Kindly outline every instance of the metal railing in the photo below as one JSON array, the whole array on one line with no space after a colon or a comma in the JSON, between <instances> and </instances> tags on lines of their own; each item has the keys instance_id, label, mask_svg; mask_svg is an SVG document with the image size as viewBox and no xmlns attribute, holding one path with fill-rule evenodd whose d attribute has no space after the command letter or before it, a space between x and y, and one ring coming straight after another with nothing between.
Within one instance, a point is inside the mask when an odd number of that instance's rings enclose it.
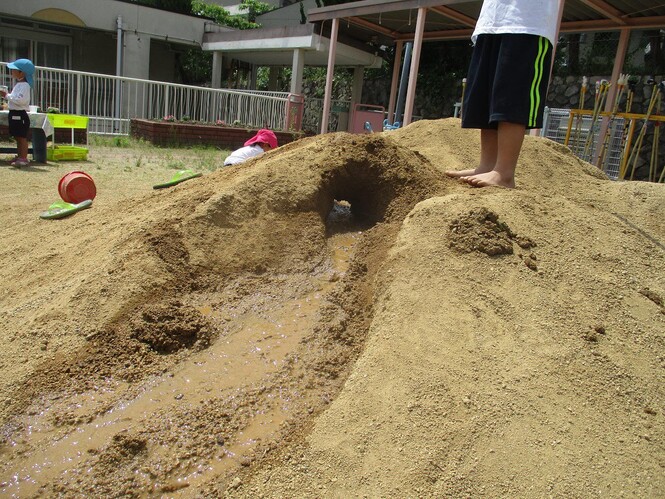
<instances>
[{"instance_id":1,"label":"metal railing","mask_svg":"<svg viewBox=\"0 0 665 499\"><path fill-rule=\"evenodd\" d=\"M569 140L568 146L575 155L585 161L593 163L598 154L599 140L601 121L596 119L592 129L592 119L588 116L584 116L579 119L575 119ZM612 180L618 179L622 152L622 146L626 123L623 118L617 117L612 120L608 131L609 139L605 159L602 169ZM570 115L570 109L545 108L543 128L541 135L561 144L565 143ZM590 130L593 136L590 142L590 147L585 147Z\"/></svg>"},{"instance_id":2,"label":"metal railing","mask_svg":"<svg viewBox=\"0 0 665 499\"><path fill-rule=\"evenodd\" d=\"M313 98L311 97L306 99L304 106L303 123L303 129L308 132L320 134L324 100L321 98ZM346 131L350 114L351 103L350 100L331 100L331 108L327 130L329 132Z\"/></svg>"},{"instance_id":3,"label":"metal railing","mask_svg":"<svg viewBox=\"0 0 665 499\"><path fill-rule=\"evenodd\" d=\"M161 119L171 116L175 119L212 123L237 124L253 128L269 128L275 130L299 130L303 109L302 97L283 92L270 92L243 90L217 89L59 69L42 67L36 67L31 104L36 105L45 111L49 108L56 108L63 113L89 116L89 134L129 134L129 123L132 118L149 119ZM0 84L12 87L11 75L4 62L0 62Z\"/></svg>"}]
</instances>

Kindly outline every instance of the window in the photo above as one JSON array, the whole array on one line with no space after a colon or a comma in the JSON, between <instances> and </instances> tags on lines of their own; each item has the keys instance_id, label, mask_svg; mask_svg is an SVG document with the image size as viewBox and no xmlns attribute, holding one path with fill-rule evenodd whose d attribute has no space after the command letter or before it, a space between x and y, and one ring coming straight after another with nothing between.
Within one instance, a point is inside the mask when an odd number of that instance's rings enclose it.
<instances>
[{"instance_id":1,"label":"window","mask_svg":"<svg viewBox=\"0 0 665 499\"><path fill-rule=\"evenodd\" d=\"M32 60L36 65L65 69L71 68L71 49L72 43L71 28L32 23L3 17L0 21L0 60L4 62L10 62L20 58L27 58Z\"/></svg>"},{"instance_id":2,"label":"window","mask_svg":"<svg viewBox=\"0 0 665 499\"><path fill-rule=\"evenodd\" d=\"M36 56L34 61L36 65L54 68L67 69L69 66L69 47L65 45L61 45L52 43L39 42L35 42L36 48Z\"/></svg>"},{"instance_id":3,"label":"window","mask_svg":"<svg viewBox=\"0 0 665 499\"><path fill-rule=\"evenodd\" d=\"M6 62L10 62L20 58L31 58L31 44L29 40L16 39L4 37L0 37L0 60Z\"/></svg>"}]
</instances>

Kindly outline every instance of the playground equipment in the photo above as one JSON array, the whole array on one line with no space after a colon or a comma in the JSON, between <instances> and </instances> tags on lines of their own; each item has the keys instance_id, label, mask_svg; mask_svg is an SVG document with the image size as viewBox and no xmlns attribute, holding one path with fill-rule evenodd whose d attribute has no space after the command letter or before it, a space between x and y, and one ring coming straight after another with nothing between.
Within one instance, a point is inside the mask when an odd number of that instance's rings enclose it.
<instances>
[{"instance_id":1,"label":"playground equipment","mask_svg":"<svg viewBox=\"0 0 665 499\"><path fill-rule=\"evenodd\" d=\"M382 130L384 115L384 107L380 106L356 103L352 108L351 123L349 130L352 133L370 133L374 130ZM369 130L366 124L369 123Z\"/></svg>"},{"instance_id":2,"label":"playground equipment","mask_svg":"<svg viewBox=\"0 0 665 499\"><path fill-rule=\"evenodd\" d=\"M388 119L383 120L383 130L386 131L399 129L401 127L401 123L399 122L395 122L392 124L390 124Z\"/></svg>"}]
</instances>

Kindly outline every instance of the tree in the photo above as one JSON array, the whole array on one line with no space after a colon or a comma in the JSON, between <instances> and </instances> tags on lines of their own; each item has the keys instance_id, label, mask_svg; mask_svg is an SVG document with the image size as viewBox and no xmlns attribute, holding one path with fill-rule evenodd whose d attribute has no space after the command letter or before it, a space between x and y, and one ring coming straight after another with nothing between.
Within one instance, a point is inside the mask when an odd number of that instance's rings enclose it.
<instances>
[{"instance_id":1,"label":"tree","mask_svg":"<svg viewBox=\"0 0 665 499\"><path fill-rule=\"evenodd\" d=\"M248 10L247 17L248 22L252 23L256 23L256 18L260 15L275 9L273 6L257 0L242 0L240 6L240 10Z\"/></svg>"},{"instance_id":2,"label":"tree","mask_svg":"<svg viewBox=\"0 0 665 499\"><path fill-rule=\"evenodd\" d=\"M272 7L266 4L252 0L243 0L242 4L246 6L249 11L248 15L233 15L221 6L214 4L209 4L202 0L191 0L191 10L194 15L211 18L218 24L238 29L253 29L261 26L255 22L256 14L253 21L249 19L249 15L259 8L259 4L266 6L261 13L271 11Z\"/></svg>"}]
</instances>

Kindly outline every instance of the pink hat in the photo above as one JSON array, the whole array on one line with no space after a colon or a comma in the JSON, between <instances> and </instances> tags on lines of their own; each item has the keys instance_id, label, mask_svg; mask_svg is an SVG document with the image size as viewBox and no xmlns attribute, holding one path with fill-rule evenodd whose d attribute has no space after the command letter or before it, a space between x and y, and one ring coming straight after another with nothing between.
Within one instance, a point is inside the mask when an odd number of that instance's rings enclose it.
<instances>
[{"instance_id":1,"label":"pink hat","mask_svg":"<svg viewBox=\"0 0 665 499\"><path fill-rule=\"evenodd\" d=\"M256 135L244 143L245 147L257 143L265 143L269 144L272 149L278 147L277 137L271 130L265 129L260 129Z\"/></svg>"}]
</instances>

